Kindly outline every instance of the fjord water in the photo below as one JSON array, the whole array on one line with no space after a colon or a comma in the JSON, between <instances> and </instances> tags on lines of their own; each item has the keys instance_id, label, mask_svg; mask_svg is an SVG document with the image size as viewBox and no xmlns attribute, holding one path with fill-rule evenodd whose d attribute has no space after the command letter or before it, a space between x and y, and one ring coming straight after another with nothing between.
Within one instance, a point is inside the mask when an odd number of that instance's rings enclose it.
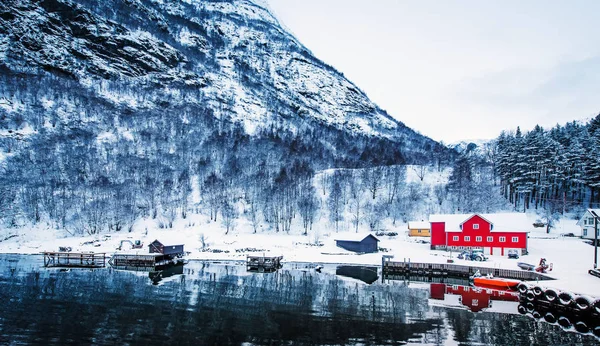
<instances>
[{"instance_id":1,"label":"fjord water","mask_svg":"<svg viewBox=\"0 0 600 346\"><path fill-rule=\"evenodd\" d=\"M287 264L276 273L248 273L243 263L216 263L197 261L159 273L150 273L103 269L45 269L40 256L0 255L0 296L3 305L0 311L0 345L26 345L33 344L56 345L82 344L109 345L145 344L200 345L357 344L388 345L418 344L439 345L454 344L493 345L594 345L599 343L594 336L565 331L558 326L518 314L514 301L514 313L476 312L435 304L428 285L393 281L366 283L348 273L348 268L342 269L343 276L330 271L319 272L303 264Z\"/></svg>"}]
</instances>

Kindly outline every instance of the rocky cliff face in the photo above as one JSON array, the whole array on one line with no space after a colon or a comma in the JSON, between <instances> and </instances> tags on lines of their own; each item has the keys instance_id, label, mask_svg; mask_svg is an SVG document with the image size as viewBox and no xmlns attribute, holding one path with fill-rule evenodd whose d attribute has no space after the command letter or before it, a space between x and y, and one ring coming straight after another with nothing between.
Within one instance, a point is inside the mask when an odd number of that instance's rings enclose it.
<instances>
[{"instance_id":1,"label":"rocky cliff face","mask_svg":"<svg viewBox=\"0 0 600 346\"><path fill-rule=\"evenodd\" d=\"M152 89L154 93L168 94L177 89L197 88L203 99L170 100L182 103L199 102L212 104L216 117L226 117L243 124L250 134L259 126L274 121L286 121L292 127L309 120L364 134L414 140L420 144L429 142L390 117L369 100L363 92L334 69L316 58L282 27L263 4L246 0L224 1L169 1L111 0L107 1L25 0L7 0L0 3L0 61L8 70L37 74L42 70L76 80L96 94L102 96L96 85L101 81L111 81L113 86L119 81ZM131 103L141 104L141 98L130 94L125 98Z\"/></svg>"},{"instance_id":2,"label":"rocky cliff face","mask_svg":"<svg viewBox=\"0 0 600 346\"><path fill-rule=\"evenodd\" d=\"M222 205L222 194L191 198L193 189L229 191L259 186L267 193L275 186L292 185L318 169L432 161L434 155L446 155L448 150L391 118L339 72L318 59L281 26L265 4L257 0L102 0L5 0L0 3L0 187L0 213L9 224L46 218L65 226L80 221L90 233L107 224L117 228L141 215L184 215L192 202Z\"/></svg>"}]
</instances>

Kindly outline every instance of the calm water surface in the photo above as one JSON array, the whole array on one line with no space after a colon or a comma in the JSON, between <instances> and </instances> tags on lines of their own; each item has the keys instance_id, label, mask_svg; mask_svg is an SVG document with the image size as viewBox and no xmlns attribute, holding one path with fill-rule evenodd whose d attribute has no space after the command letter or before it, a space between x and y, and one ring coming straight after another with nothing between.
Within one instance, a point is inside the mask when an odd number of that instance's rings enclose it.
<instances>
[{"instance_id":1,"label":"calm water surface","mask_svg":"<svg viewBox=\"0 0 600 346\"><path fill-rule=\"evenodd\" d=\"M243 264L193 261L160 273L135 272L110 269L46 269L40 256L0 255L0 345L78 345L83 344L106 345L344 345L403 345L408 344L451 345L598 345L600 340L590 334L577 333L572 327L566 331L558 325L518 313L519 303L510 295L486 294L466 287L396 281L382 282L370 269L354 270L345 266L326 268L320 273L302 264L287 264L277 273L249 273Z\"/></svg>"}]
</instances>

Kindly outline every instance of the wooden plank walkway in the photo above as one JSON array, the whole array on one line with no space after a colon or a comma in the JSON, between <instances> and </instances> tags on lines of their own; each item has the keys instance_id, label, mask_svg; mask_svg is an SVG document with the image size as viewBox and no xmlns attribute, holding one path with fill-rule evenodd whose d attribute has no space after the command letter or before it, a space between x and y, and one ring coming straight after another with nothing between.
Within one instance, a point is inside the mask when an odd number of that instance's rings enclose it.
<instances>
[{"instance_id":1,"label":"wooden plank walkway","mask_svg":"<svg viewBox=\"0 0 600 346\"><path fill-rule=\"evenodd\" d=\"M541 280L553 280L553 278L538 272L484 267L473 266L453 264L437 263L425 263L405 261L391 261L390 258L382 257L382 272L384 276L389 275L397 276L400 275L416 275L439 276L468 277L479 271L481 275L485 275L489 274L498 277L528 281Z\"/></svg>"},{"instance_id":2,"label":"wooden plank walkway","mask_svg":"<svg viewBox=\"0 0 600 346\"><path fill-rule=\"evenodd\" d=\"M106 253L82 252L84 253L62 252L43 252L44 260L44 267L69 267L92 268L101 268L106 266Z\"/></svg>"}]
</instances>

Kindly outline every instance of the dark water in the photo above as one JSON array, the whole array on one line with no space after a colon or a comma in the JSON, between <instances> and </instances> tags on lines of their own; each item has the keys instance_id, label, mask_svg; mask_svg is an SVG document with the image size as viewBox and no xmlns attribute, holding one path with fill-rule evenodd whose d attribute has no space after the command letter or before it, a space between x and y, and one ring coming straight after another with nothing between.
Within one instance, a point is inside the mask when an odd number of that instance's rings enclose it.
<instances>
[{"instance_id":1,"label":"dark water","mask_svg":"<svg viewBox=\"0 0 600 346\"><path fill-rule=\"evenodd\" d=\"M287 264L276 273L247 273L243 264L194 262L156 274L109 269L76 269L65 271L43 268L41 256L0 255L0 345L71 345L75 344L118 345L342 345L350 344L387 345L421 344L446 345L597 345L599 340L592 335L563 330L559 325L519 314L517 310L518 302L509 296L488 295L469 291L468 287L408 283L400 281L372 282L373 275L368 268L355 272L344 266L336 273L335 267L318 272L301 264ZM482 305L497 305L501 303L514 313L488 312L494 308L481 309ZM447 306L458 297L462 298L456 307Z\"/></svg>"}]
</instances>

